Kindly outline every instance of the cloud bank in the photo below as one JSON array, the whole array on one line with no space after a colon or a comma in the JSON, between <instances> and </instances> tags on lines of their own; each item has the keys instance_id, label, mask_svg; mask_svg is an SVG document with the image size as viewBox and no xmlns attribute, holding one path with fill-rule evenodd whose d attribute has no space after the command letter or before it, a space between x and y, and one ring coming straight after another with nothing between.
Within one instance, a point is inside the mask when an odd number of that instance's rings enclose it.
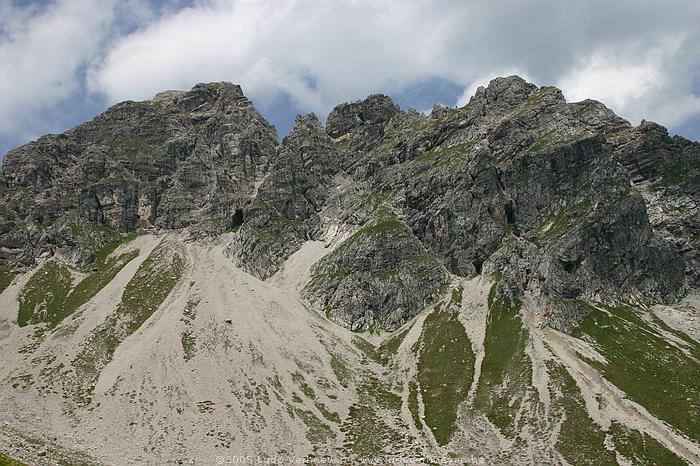
<instances>
[{"instance_id":1,"label":"cloud bank","mask_svg":"<svg viewBox=\"0 0 700 466\"><path fill-rule=\"evenodd\" d=\"M31 5L20 7L0 2L0 132L4 134L15 132L24 133L47 107L66 98L80 89L79 69L95 57L99 43L104 37L104 32L113 21L113 5L106 1L103 6L91 0L71 0L49 5L43 8Z\"/></svg>"},{"instance_id":2,"label":"cloud bank","mask_svg":"<svg viewBox=\"0 0 700 466\"><path fill-rule=\"evenodd\" d=\"M53 129L44 116L85 102L99 102L90 109L127 99L145 99L166 88L188 88L197 82L227 80L239 83L258 106L269 107L283 102L297 111L313 111L324 117L333 105L377 92L399 95L427 82L447 82L459 90L447 104L464 104L476 88L495 76L517 73L538 84L560 86L569 100L597 98L634 123L645 117L671 127L684 127L688 136L700 140L700 129L690 125L700 114L700 2L694 0L644 1L636 0L563 2L559 0L452 1L344 0L214 0L189 2L59 0L40 7L0 4L0 138Z\"/></svg>"}]
</instances>

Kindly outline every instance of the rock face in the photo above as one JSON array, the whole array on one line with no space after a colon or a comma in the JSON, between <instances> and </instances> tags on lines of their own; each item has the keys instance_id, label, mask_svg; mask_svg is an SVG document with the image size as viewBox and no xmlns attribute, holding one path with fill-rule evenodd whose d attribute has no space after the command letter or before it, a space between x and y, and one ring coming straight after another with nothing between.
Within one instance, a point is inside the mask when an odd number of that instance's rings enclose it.
<instances>
[{"instance_id":1,"label":"rock face","mask_svg":"<svg viewBox=\"0 0 700 466\"><path fill-rule=\"evenodd\" d=\"M494 272L505 273L500 291L510 300L520 300L526 293L535 295L551 312L550 325L566 331L579 320L568 311L577 301L616 295L641 294L655 300L673 300L698 284L694 264L698 229L696 184L699 158L691 153L699 145L688 142L666 151L669 166L681 164L691 172L683 177L689 182L671 184L688 208L683 225L670 235L660 232L661 221L650 222L648 189L639 187L631 180L635 175L622 161L627 145L639 137L638 131L596 101L568 104L556 88L538 88L516 77L495 79L486 89L479 89L468 105L461 109L437 109L429 118L416 114L399 114L390 121L384 138L356 160L353 175L369 184L372 191L385 193L396 200L397 209L418 238L454 274L465 277Z\"/></svg>"},{"instance_id":2,"label":"rock face","mask_svg":"<svg viewBox=\"0 0 700 466\"><path fill-rule=\"evenodd\" d=\"M276 272L283 261L305 241L317 232L319 221L318 215L329 197L332 178L340 169L340 156L315 115L311 114L304 117L297 117L294 128L278 148L274 161L267 175L261 180L260 185L245 214L246 221L240 230L239 241L231 252L241 266L258 276L266 278Z\"/></svg>"},{"instance_id":3,"label":"rock face","mask_svg":"<svg viewBox=\"0 0 700 466\"><path fill-rule=\"evenodd\" d=\"M367 146L384 136L384 128L394 115L400 112L399 107L394 104L389 97L382 95L373 95L362 101L342 104L334 108L327 118L327 132L331 138L338 139L345 137L354 141L358 144Z\"/></svg>"},{"instance_id":4,"label":"rock face","mask_svg":"<svg viewBox=\"0 0 700 466\"><path fill-rule=\"evenodd\" d=\"M121 234L142 229L174 230L187 228L195 235L237 231L227 254L240 266L262 279L277 273L282 263L308 239L329 239L329 231L353 232L316 266L303 294L335 321L356 331L378 326L394 329L418 312L450 275L468 278L497 271L503 276L498 296L512 302L533 295L548 311L548 325L564 330L572 329L588 312L576 303L612 296L642 297L658 302L675 300L700 284L700 187L700 144L669 136L665 129L647 121L635 128L597 101L567 103L558 88L536 86L513 76L494 80L461 109L436 107L430 116L401 111L387 96L377 95L333 109L324 128L314 114L297 118L293 131L278 145L275 129L260 116L238 86L225 83L196 85L190 92L168 91L150 101L119 103L92 121L61 135L51 135L7 153L0 175L0 262L10 270L32 265L37 257L57 254L78 265L89 262L98 248Z\"/></svg>"},{"instance_id":5,"label":"rock face","mask_svg":"<svg viewBox=\"0 0 700 466\"><path fill-rule=\"evenodd\" d=\"M177 229L195 225L208 232L221 232L232 225L254 191L254 183L266 173L277 146L276 131L256 111L238 86L227 83L198 84L189 92L171 91L160 94L150 101L120 103L91 121L60 135L50 135L7 153L0 174L2 213L0 220L0 257L3 262L30 265L39 254L61 253L79 263L91 261L96 245L103 244L115 234L134 231L141 228Z\"/></svg>"},{"instance_id":6,"label":"rock face","mask_svg":"<svg viewBox=\"0 0 700 466\"><path fill-rule=\"evenodd\" d=\"M634 129L627 137L615 141L617 146L616 157L629 173L631 183L644 199L650 223L655 233L683 257L685 264L685 273L691 283L697 284L700 279L700 238L698 234L700 227L700 212L697 207L700 200L700 145L677 136L669 137L667 130L656 124L643 121L641 125Z\"/></svg>"},{"instance_id":7,"label":"rock face","mask_svg":"<svg viewBox=\"0 0 700 466\"><path fill-rule=\"evenodd\" d=\"M337 323L353 330L366 330L374 328L396 329L423 309L430 299L436 297L436 290L449 281L448 273L437 259L428 252L407 226L393 216L387 216L369 224L358 231L315 265L312 271L313 278L302 293Z\"/></svg>"}]
</instances>

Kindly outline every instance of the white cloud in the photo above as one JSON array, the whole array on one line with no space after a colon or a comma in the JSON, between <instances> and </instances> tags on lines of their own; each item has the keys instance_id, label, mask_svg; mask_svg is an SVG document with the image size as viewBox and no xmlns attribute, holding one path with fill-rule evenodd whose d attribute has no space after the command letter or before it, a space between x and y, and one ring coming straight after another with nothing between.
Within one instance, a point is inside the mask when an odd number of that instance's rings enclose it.
<instances>
[{"instance_id":1,"label":"white cloud","mask_svg":"<svg viewBox=\"0 0 700 466\"><path fill-rule=\"evenodd\" d=\"M241 84L247 94L264 104L282 92L289 94L299 107L323 115L335 104L376 92L395 92L435 75L465 86L457 104L464 105L479 86L498 75L519 74L540 84L559 84L570 99L599 98L627 117L635 119L642 110L660 118L662 123L675 124L698 111L692 97L692 83L669 79L669 63L682 64L700 53L681 45L680 35L695 30L700 11L696 2L677 0L674 8L651 3L622 2L630 8L597 0L586 1L573 8L555 0L541 0L535 9L532 3L512 0L495 4L484 1L403 2L397 1L343 0L328 2L319 0L255 1L218 0L200 3L160 18L144 29L114 42L100 65L93 68L90 75L91 89L105 93L111 101L133 98L144 99L165 88L187 88L199 81L230 80ZM670 115L664 108L664 98L674 98L674 108L686 108L681 114Z\"/></svg>"},{"instance_id":2,"label":"white cloud","mask_svg":"<svg viewBox=\"0 0 700 466\"><path fill-rule=\"evenodd\" d=\"M98 2L87 0L62 0L43 9L36 7L22 8L4 4L2 10L2 35L0 42L0 133L32 132L32 121L41 110L58 102L79 90L80 84L78 73L81 66L93 55L106 27L112 20L112 1Z\"/></svg>"},{"instance_id":3,"label":"white cloud","mask_svg":"<svg viewBox=\"0 0 700 466\"><path fill-rule=\"evenodd\" d=\"M564 91L568 99L578 101L590 98L600 99L610 104L614 107L623 109L632 102L644 96L661 85L663 81L662 71L656 63L642 63L626 65L598 56L593 56L587 64L580 68L575 68L560 81L559 85Z\"/></svg>"},{"instance_id":4,"label":"white cloud","mask_svg":"<svg viewBox=\"0 0 700 466\"><path fill-rule=\"evenodd\" d=\"M558 0L472 0L414 0L198 0L183 9L179 0L159 6L147 0L57 0L50 8L19 8L0 2L0 135L35 129L53 129L44 112L55 105L72 106L64 99L100 96L111 102L127 99L146 99L167 88L188 88L198 82L227 80L241 84L246 94L264 107L286 93L298 108L324 116L334 104L376 92L397 93L434 77L465 87L459 103L464 104L478 87L494 76L517 73L538 84L559 85L570 99L599 98L628 119L650 118L667 125L677 125L700 112L700 102L694 92L700 84L700 50L696 45L699 41L700 2L694 0L642 1L637 0L562 2Z\"/></svg>"},{"instance_id":5,"label":"white cloud","mask_svg":"<svg viewBox=\"0 0 700 466\"><path fill-rule=\"evenodd\" d=\"M154 23L148 28L117 41L109 50L103 63L89 74L91 87L107 94L112 102L128 98L146 98L163 88L186 88L197 82L227 79L242 84L246 93L261 99L273 99L276 92L286 92L302 106L315 111L323 111L340 100L364 96L373 89L394 88L413 82L429 68L428 57L419 58L423 38L416 10L389 1L379 4L362 1L327 2L311 1L282 2L262 1L221 1L185 9Z\"/></svg>"},{"instance_id":6,"label":"white cloud","mask_svg":"<svg viewBox=\"0 0 700 466\"><path fill-rule=\"evenodd\" d=\"M591 98L603 101L618 113L626 117L636 124L642 119L652 119L670 126L679 125L690 116L700 113L700 97L693 92L693 79L689 70L699 57L688 56L683 49L696 41L684 33L671 39L661 39L656 46L631 55L625 50L609 51L594 54L584 61L571 69L558 83L568 100L575 101ZM684 74L679 74L679 64Z\"/></svg>"}]
</instances>

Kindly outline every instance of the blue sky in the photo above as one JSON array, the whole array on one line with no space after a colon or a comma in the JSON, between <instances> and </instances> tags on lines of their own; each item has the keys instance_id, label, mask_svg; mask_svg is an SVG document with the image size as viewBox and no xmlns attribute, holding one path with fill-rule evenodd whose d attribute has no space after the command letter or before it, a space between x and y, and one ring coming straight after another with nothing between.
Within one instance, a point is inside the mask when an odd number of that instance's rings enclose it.
<instances>
[{"instance_id":1,"label":"blue sky","mask_svg":"<svg viewBox=\"0 0 700 466\"><path fill-rule=\"evenodd\" d=\"M695 0L648 1L644 0L581 0L574 2L555 0L476 0L410 1L388 0L44 0L0 0L0 157L9 149L49 132L60 132L91 118L121 99L143 100L164 89L188 89L198 82L226 80L240 84L259 110L285 135L297 113L314 112L323 119L334 105L376 93L388 94L403 108L430 109L433 103L464 105L477 87L498 75L519 74L537 85L558 85L570 101L597 98L636 125L642 118L657 122L690 139L700 140L700 4Z\"/></svg>"}]
</instances>

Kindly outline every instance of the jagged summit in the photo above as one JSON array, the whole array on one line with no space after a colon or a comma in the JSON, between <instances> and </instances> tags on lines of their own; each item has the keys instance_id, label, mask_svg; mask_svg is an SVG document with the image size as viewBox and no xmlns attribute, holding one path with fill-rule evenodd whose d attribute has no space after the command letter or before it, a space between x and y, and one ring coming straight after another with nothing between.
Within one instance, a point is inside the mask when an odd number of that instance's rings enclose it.
<instances>
[{"instance_id":1,"label":"jagged summit","mask_svg":"<svg viewBox=\"0 0 700 466\"><path fill-rule=\"evenodd\" d=\"M90 262L96 249L116 233L127 233L143 228L180 228L199 225L209 231L222 231L231 226L231 219L254 190L255 183L269 167L278 145L276 131L252 106L239 87L230 83L199 84L190 91L161 94L152 101L126 102L113 106L100 116L61 135L49 136L9 152L0 170L0 179L5 203L14 206L4 212L3 248L0 257L6 261L29 264L43 254L60 254L78 263Z\"/></svg>"},{"instance_id":2,"label":"jagged summit","mask_svg":"<svg viewBox=\"0 0 700 466\"><path fill-rule=\"evenodd\" d=\"M527 82L518 76L494 78L486 87L480 86L470 100L469 104L474 105L487 106L495 111L502 110L511 110L527 100L532 93L538 90L537 86Z\"/></svg>"},{"instance_id":3,"label":"jagged summit","mask_svg":"<svg viewBox=\"0 0 700 466\"><path fill-rule=\"evenodd\" d=\"M229 103L239 101L249 101L244 95L241 86L228 82L213 82L209 83L200 83L194 86L190 91L174 90L164 91L156 94L152 101L166 104L174 104L191 111L207 102L216 102Z\"/></svg>"},{"instance_id":4,"label":"jagged summit","mask_svg":"<svg viewBox=\"0 0 700 466\"><path fill-rule=\"evenodd\" d=\"M697 145L669 136L663 128L644 122L636 129L597 102L567 103L557 88L536 86L516 76L493 79L486 88L480 87L465 108L435 111L431 116L403 112L385 95L373 95L360 101L338 105L329 113L325 130L314 114L297 117L292 131L279 145L274 128L254 109L238 85L222 82L195 85L190 91L165 91L150 101L119 103L93 120L60 135L49 136L9 152L0 172L4 203L0 258L10 268L33 265L37 257L57 255L77 264L90 262L98 248L116 235L150 228L171 229L189 228L196 234L217 234L243 224L241 235L247 242L238 255L266 265L255 273L268 277L304 239L321 237L328 221L350 229L358 228L373 217L358 204L349 218L343 210L360 201L336 187L338 175L370 193L391 193L388 207L453 274L469 277L479 273L510 236L536 246L545 239L580 252L567 259L547 259L558 272L546 273L544 284L556 276L555 294L574 297L597 282L595 294L608 287L634 289L667 300L688 290L683 275L695 284L696 254L685 245L679 250L663 229L655 232L646 211L651 199L626 186L643 182L663 184L665 171L690 167L689 178L682 177L681 192L670 186L666 190L696 197ZM578 206L591 217L589 226L609 224L604 232L571 233L586 244L561 243L561 238L541 232L543 217L563 215ZM286 241L260 245L260 232L272 226ZM691 244L696 222L686 214L678 227ZM614 253L602 252L611 247L628 258L613 266ZM642 153L639 144L664 147ZM619 241L609 227L620 224ZM660 267L665 269L663 284L656 279ZM615 210L625 212L625 218L613 219ZM296 222L289 232L283 222ZM601 212L599 205L607 205L611 212ZM628 234L639 231L633 241Z\"/></svg>"},{"instance_id":5,"label":"jagged summit","mask_svg":"<svg viewBox=\"0 0 700 466\"><path fill-rule=\"evenodd\" d=\"M399 107L394 104L390 97L383 95L373 95L363 100L339 105L334 108L327 117L327 132L331 137L336 139L342 137L355 129L365 127L371 127L373 128L384 125L396 114L400 112ZM368 136L372 135L372 130Z\"/></svg>"},{"instance_id":6,"label":"jagged summit","mask_svg":"<svg viewBox=\"0 0 700 466\"><path fill-rule=\"evenodd\" d=\"M430 115L402 110L384 95L335 106L323 126L314 114L300 115L283 141L234 83L200 84L187 91L166 91L144 102L124 102L61 135L49 135L9 152L0 171L0 446L34 464L157 464L185 462L217 453L331 456L386 464L400 457L438 464L444 458L484 458L487 464L676 464L700 462L697 385L700 374L698 287L700 283L700 144L669 135L663 127L646 121L635 128L597 101L567 102L558 88L538 87L515 76L494 79L461 108L435 107Z\"/></svg>"}]
</instances>

